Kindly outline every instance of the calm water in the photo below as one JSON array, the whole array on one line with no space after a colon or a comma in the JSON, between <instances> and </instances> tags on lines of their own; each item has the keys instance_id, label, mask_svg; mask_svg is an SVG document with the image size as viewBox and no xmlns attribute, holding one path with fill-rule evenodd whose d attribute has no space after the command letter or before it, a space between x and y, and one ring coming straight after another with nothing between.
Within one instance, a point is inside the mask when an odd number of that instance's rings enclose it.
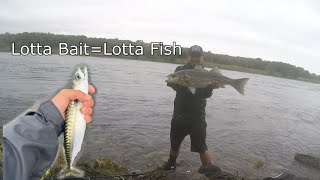
<instances>
[{"instance_id":1,"label":"calm water","mask_svg":"<svg viewBox=\"0 0 320 180\"><path fill-rule=\"evenodd\" d=\"M165 85L166 75L174 71L177 65L172 64L116 59L108 59L88 57L62 57L58 56L44 57L15 57L8 53L0 53L0 103L0 120L3 125L34 104L39 104L40 99L49 98L59 89L65 86L70 79L75 65L85 63L89 65L92 84L97 88L96 105L94 110L93 121L88 127L82 151L82 156L91 159L101 156L111 158L120 163L126 164L130 170L143 172L152 169L161 164L167 159L170 146L169 137L171 119L175 92ZM320 85L259 75L229 71L222 71L228 77L249 77L250 79L246 87L246 95L242 96L231 87L214 91L214 95L208 99L207 112L207 144L213 155L213 162L229 173L236 173L251 178L258 178L274 175L284 171L290 171L299 176L319 179L320 171L307 168L294 161L294 153L302 153L320 155ZM182 144L181 156L177 159L179 163L178 170L182 171L192 169L197 170L201 165L198 154L190 152L190 140L188 136ZM266 163L260 170L252 169L252 161L261 159Z\"/></svg>"}]
</instances>

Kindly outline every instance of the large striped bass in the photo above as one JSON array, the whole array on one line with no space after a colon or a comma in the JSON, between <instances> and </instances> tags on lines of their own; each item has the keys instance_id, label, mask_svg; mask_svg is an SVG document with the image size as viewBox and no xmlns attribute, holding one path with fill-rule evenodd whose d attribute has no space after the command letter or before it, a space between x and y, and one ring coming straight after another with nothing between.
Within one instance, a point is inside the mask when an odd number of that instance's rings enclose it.
<instances>
[{"instance_id":1,"label":"large striped bass","mask_svg":"<svg viewBox=\"0 0 320 180\"><path fill-rule=\"evenodd\" d=\"M71 176L82 176L85 174L81 170L74 168L74 161L81 148L82 143L84 138L86 128L86 124L83 113L81 113L82 103L76 100L70 102L66 111L66 119L64 133L64 143L65 155L67 163L67 169L61 173L60 177ZM72 83L72 89L80 90L88 95L88 71L86 66L82 69L78 68L74 75Z\"/></svg>"},{"instance_id":2,"label":"large striped bass","mask_svg":"<svg viewBox=\"0 0 320 180\"><path fill-rule=\"evenodd\" d=\"M204 88L206 87L214 81L218 82L220 87L224 87L225 85L229 85L235 88L240 94L244 95L244 87L249 79L249 78L236 79L232 79L225 76L216 68L214 68L210 71L205 70L205 69L200 66L197 66L193 69L189 69L178 71L174 73L167 76L169 78L165 81L168 83L172 83L177 84L183 86L189 87L190 91L194 94L196 88Z\"/></svg>"}]
</instances>

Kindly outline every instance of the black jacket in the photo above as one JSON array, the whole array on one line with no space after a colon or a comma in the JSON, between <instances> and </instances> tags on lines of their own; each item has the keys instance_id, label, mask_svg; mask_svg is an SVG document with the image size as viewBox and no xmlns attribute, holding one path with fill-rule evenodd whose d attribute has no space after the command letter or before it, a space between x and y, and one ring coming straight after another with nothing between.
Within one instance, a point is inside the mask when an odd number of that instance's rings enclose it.
<instances>
[{"instance_id":1,"label":"black jacket","mask_svg":"<svg viewBox=\"0 0 320 180\"><path fill-rule=\"evenodd\" d=\"M166 84L171 87L176 91L176 95L174 103L174 113L176 113L184 115L205 115L205 109L207 102L206 103L206 98L208 98L212 96L212 92L213 88L210 85L205 88L197 88L195 94L192 94L188 87L185 87L180 85L169 83ZM187 64L183 66L178 66L175 71L175 72L187 69L192 69L195 67L190 64Z\"/></svg>"}]
</instances>

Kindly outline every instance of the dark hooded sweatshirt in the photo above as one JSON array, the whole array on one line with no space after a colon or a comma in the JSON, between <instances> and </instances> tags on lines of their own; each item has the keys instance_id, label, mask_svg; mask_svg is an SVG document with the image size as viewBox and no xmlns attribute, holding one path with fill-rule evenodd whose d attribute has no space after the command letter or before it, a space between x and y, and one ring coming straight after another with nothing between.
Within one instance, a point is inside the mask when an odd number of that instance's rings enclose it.
<instances>
[{"instance_id":1,"label":"dark hooded sweatshirt","mask_svg":"<svg viewBox=\"0 0 320 180\"><path fill-rule=\"evenodd\" d=\"M207 104L206 99L212 96L212 91L213 89L211 85L209 85L205 88L197 88L194 95L188 88L180 85L169 83L167 85L173 88L176 92L176 96L174 102L174 113L177 114L187 116L187 115L198 116L204 117L206 104ZM192 69L195 67L190 64L189 63L183 66L178 66L175 71L175 72L188 69Z\"/></svg>"}]
</instances>

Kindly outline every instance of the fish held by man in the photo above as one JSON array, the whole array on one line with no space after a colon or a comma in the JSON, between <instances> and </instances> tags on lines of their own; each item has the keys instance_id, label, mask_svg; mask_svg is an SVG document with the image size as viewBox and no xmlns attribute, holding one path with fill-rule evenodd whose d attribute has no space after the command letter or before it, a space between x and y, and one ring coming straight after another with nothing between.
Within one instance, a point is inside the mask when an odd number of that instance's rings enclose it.
<instances>
[{"instance_id":1,"label":"fish held by man","mask_svg":"<svg viewBox=\"0 0 320 180\"><path fill-rule=\"evenodd\" d=\"M65 156L67 163L67 168L61 172L59 177L63 178L64 177L69 177L71 176L80 177L84 176L84 172L81 170L74 167L76 155L80 152L86 129L86 124L83 113L81 113L82 103L76 100L70 102L66 111L66 119L64 133L64 142ZM76 71L73 78L72 83L72 89L80 90L86 94L88 94L88 71L86 66L82 69L79 67Z\"/></svg>"},{"instance_id":2,"label":"fish held by man","mask_svg":"<svg viewBox=\"0 0 320 180\"><path fill-rule=\"evenodd\" d=\"M196 88L204 88L206 87L214 81L216 81L219 83L219 87L224 87L225 85L229 85L235 88L240 94L244 95L244 88L249 78L233 79L227 77L223 75L222 74L219 69L215 68L214 68L210 71L204 70L201 66L197 66L193 69L182 70L174 73L167 76L168 79L165 81L168 83L172 83L177 84L183 86L189 87L190 91L194 94Z\"/></svg>"}]
</instances>

